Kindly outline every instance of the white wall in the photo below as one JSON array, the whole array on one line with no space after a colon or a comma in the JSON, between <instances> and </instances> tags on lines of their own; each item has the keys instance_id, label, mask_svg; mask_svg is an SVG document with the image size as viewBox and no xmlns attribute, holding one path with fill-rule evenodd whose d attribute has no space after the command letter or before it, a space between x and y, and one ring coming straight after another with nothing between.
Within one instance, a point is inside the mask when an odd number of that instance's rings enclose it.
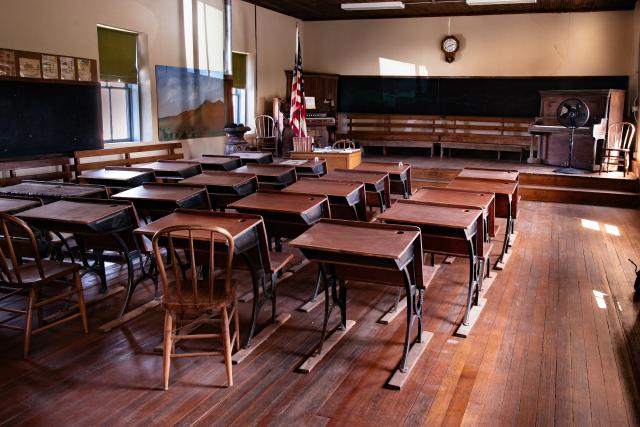
<instances>
[{"instance_id":1,"label":"white wall","mask_svg":"<svg viewBox=\"0 0 640 427\"><path fill-rule=\"evenodd\" d=\"M187 60L190 48L185 46L185 34L183 22L183 0L2 0L0 7L0 47L98 59L97 25L102 24L139 32L143 42L145 63L141 73L141 83L147 86L147 97L143 101L143 141L157 141L157 119L155 89L155 65L163 65L183 67L190 65ZM259 82L258 97L263 100L276 95L285 96L285 80L283 69L292 67L293 47L288 50L288 56L281 52L280 38L293 42L296 20L258 7L260 64L258 73L266 75L264 80ZM239 0L233 0L233 50L250 53L250 64L255 64L254 6ZM225 138L204 138L185 142L189 156L192 146L195 154L199 151L221 152ZM222 0L203 0L211 6L221 10ZM253 95L248 99L252 118L254 113ZM198 44L198 36L188 35L193 43ZM216 69L219 61L213 58L210 62ZM214 43L222 39L222 27L218 30L220 36ZM251 75L250 83L255 80L255 75ZM198 67L198 56L193 60Z\"/></svg>"},{"instance_id":2,"label":"white wall","mask_svg":"<svg viewBox=\"0 0 640 427\"><path fill-rule=\"evenodd\" d=\"M631 48L633 36L633 11L613 12L471 16L453 17L451 23L451 32L461 40L461 48L452 64L445 63L439 44L448 31L448 18L420 18L344 21L305 22L305 67L309 70L350 75L418 75L443 76L558 76L629 75L632 69Z\"/></svg>"}]
</instances>

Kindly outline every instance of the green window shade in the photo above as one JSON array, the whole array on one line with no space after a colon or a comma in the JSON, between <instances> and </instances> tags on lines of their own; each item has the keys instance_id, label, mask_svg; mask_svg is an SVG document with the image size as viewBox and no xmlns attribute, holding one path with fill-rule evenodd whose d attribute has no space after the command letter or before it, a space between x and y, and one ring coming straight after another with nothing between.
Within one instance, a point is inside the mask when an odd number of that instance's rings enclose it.
<instances>
[{"instance_id":1,"label":"green window shade","mask_svg":"<svg viewBox=\"0 0 640 427\"><path fill-rule=\"evenodd\" d=\"M100 71L100 80L113 82L138 83L137 56L137 34L128 32L115 30L102 27L98 27L98 39Z\"/></svg>"},{"instance_id":2,"label":"green window shade","mask_svg":"<svg viewBox=\"0 0 640 427\"><path fill-rule=\"evenodd\" d=\"M233 52L232 55L232 63L233 85L234 88L244 89L246 88L247 62L247 55L245 54Z\"/></svg>"}]
</instances>

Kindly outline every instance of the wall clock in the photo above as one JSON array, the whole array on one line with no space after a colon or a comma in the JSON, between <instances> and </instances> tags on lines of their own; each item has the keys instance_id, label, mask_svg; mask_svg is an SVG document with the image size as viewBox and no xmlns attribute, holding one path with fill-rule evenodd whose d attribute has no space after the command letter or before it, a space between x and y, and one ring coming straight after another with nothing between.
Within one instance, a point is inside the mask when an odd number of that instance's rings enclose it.
<instances>
[{"instance_id":1,"label":"wall clock","mask_svg":"<svg viewBox=\"0 0 640 427\"><path fill-rule=\"evenodd\" d=\"M455 36L449 35L442 40L441 44L441 48L445 55L445 60L449 63L453 62L455 58L455 53L459 50L460 46L459 40Z\"/></svg>"}]
</instances>

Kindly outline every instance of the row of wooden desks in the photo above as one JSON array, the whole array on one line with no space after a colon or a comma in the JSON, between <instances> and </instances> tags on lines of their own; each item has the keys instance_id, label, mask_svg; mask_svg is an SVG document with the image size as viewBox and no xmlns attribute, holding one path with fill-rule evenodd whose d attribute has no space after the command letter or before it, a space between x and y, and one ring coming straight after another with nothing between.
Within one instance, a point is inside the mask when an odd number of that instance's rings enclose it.
<instances>
[{"instance_id":1,"label":"row of wooden desks","mask_svg":"<svg viewBox=\"0 0 640 427\"><path fill-rule=\"evenodd\" d=\"M13 185L0 188L0 195L35 197L42 199L45 204L66 197L107 198L107 192L105 187L101 185L78 184L54 182L42 181L26 181Z\"/></svg>"},{"instance_id":2,"label":"row of wooden desks","mask_svg":"<svg viewBox=\"0 0 640 427\"><path fill-rule=\"evenodd\" d=\"M495 268L503 269L511 245L515 235L515 223L518 213L519 192L518 171L512 171L491 170L473 169L464 169L459 176L448 184L446 188L479 192L490 192L495 194L496 200L495 217L506 218L506 224L502 251ZM490 228L489 232L494 237L496 233L495 228Z\"/></svg>"}]
</instances>

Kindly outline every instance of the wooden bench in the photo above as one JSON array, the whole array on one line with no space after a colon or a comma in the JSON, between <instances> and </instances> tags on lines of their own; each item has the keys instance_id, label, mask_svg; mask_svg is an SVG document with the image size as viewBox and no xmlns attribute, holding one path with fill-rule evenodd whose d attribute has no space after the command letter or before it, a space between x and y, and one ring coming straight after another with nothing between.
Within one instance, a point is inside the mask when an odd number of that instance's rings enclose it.
<instances>
[{"instance_id":1,"label":"wooden bench","mask_svg":"<svg viewBox=\"0 0 640 427\"><path fill-rule=\"evenodd\" d=\"M70 158L65 156L53 156L51 157L44 157L37 159L7 158L0 161L0 172L4 175L9 176L0 176L0 187L5 186L12 185L24 180L53 181L61 180L67 183L72 177Z\"/></svg>"},{"instance_id":2,"label":"wooden bench","mask_svg":"<svg viewBox=\"0 0 640 427\"><path fill-rule=\"evenodd\" d=\"M532 140L527 128L533 119L526 118L474 117L470 116L464 117L446 117L447 126L444 133L440 134L440 156L443 157L445 149L467 149L491 151L496 151L499 159L502 151L515 152L520 153L520 162L522 158L522 153L530 148Z\"/></svg>"},{"instance_id":3,"label":"wooden bench","mask_svg":"<svg viewBox=\"0 0 640 427\"><path fill-rule=\"evenodd\" d=\"M396 115L354 114L347 114L347 126L348 130L346 137L354 140L363 148L368 146L381 147L386 156L386 147L402 147L427 148L429 153L433 158L434 144L439 142L439 134L437 124L441 118L440 116Z\"/></svg>"},{"instance_id":4,"label":"wooden bench","mask_svg":"<svg viewBox=\"0 0 640 427\"><path fill-rule=\"evenodd\" d=\"M171 142L167 143L155 143L151 144L137 143L125 146L94 150L74 151L74 169L77 177L85 171L99 169L109 166L131 166L141 164L154 162L160 160L175 160L183 158L183 152L182 143L178 142Z\"/></svg>"},{"instance_id":5,"label":"wooden bench","mask_svg":"<svg viewBox=\"0 0 640 427\"><path fill-rule=\"evenodd\" d=\"M502 151L522 152L530 147L531 138L528 132L528 126L533 119L527 118L481 117L471 116L446 116L347 114L347 138L353 139L363 147L370 146L378 146L383 148L383 153L386 154L386 147L413 147L428 148L432 158L435 144L439 144L442 158L445 149L470 149L496 151L499 159Z\"/></svg>"}]
</instances>

